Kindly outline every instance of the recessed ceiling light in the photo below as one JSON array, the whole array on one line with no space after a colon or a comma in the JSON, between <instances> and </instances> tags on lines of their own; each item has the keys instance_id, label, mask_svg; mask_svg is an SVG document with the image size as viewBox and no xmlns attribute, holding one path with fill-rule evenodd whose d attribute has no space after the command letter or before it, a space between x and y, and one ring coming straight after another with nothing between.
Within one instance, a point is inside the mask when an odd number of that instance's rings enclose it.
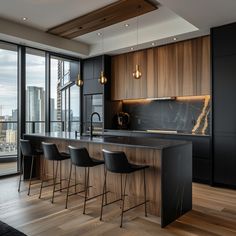
<instances>
[{"instance_id":1,"label":"recessed ceiling light","mask_svg":"<svg viewBox=\"0 0 236 236\"><path fill-rule=\"evenodd\" d=\"M131 46L130 50L134 50L133 46L132 48Z\"/></svg>"},{"instance_id":2,"label":"recessed ceiling light","mask_svg":"<svg viewBox=\"0 0 236 236\"><path fill-rule=\"evenodd\" d=\"M23 22L24 21L27 21L29 19L26 17L22 17Z\"/></svg>"},{"instance_id":3,"label":"recessed ceiling light","mask_svg":"<svg viewBox=\"0 0 236 236\"><path fill-rule=\"evenodd\" d=\"M150 45L154 46L156 44L154 42Z\"/></svg>"},{"instance_id":4,"label":"recessed ceiling light","mask_svg":"<svg viewBox=\"0 0 236 236\"><path fill-rule=\"evenodd\" d=\"M128 27L129 27L129 24L127 23L123 26Z\"/></svg>"},{"instance_id":5,"label":"recessed ceiling light","mask_svg":"<svg viewBox=\"0 0 236 236\"><path fill-rule=\"evenodd\" d=\"M175 37L172 39L175 41L178 39Z\"/></svg>"},{"instance_id":6,"label":"recessed ceiling light","mask_svg":"<svg viewBox=\"0 0 236 236\"><path fill-rule=\"evenodd\" d=\"M100 32L97 33L98 36L102 36L102 33Z\"/></svg>"}]
</instances>

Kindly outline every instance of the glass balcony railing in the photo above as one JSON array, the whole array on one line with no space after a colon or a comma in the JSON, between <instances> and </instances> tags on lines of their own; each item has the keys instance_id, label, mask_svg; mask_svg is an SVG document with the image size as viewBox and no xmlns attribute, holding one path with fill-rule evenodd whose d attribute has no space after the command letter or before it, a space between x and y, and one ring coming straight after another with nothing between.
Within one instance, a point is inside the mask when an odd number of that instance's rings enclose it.
<instances>
[{"instance_id":1,"label":"glass balcony railing","mask_svg":"<svg viewBox=\"0 0 236 236\"><path fill-rule=\"evenodd\" d=\"M51 132L57 132L66 131L70 130L71 132L76 131L80 131L80 124L81 124L79 120L75 120L73 121L68 122L62 121L51 121L50 124ZM27 121L26 124L26 133L43 133L45 130L45 121Z\"/></svg>"},{"instance_id":2,"label":"glass balcony railing","mask_svg":"<svg viewBox=\"0 0 236 236\"><path fill-rule=\"evenodd\" d=\"M16 121L0 121L0 158L7 157L16 157L17 155L17 127L18 125ZM26 124L26 133L41 133L45 131L45 121L27 121ZM52 132L61 131L65 131L67 126L66 125L64 121L51 121L51 130ZM80 131L80 121L74 120L76 121L71 121L69 124L69 128L72 132L75 131Z\"/></svg>"},{"instance_id":3,"label":"glass balcony railing","mask_svg":"<svg viewBox=\"0 0 236 236\"><path fill-rule=\"evenodd\" d=\"M5 157L13 157L17 155L17 122L15 121L0 121L0 158Z\"/></svg>"}]
</instances>

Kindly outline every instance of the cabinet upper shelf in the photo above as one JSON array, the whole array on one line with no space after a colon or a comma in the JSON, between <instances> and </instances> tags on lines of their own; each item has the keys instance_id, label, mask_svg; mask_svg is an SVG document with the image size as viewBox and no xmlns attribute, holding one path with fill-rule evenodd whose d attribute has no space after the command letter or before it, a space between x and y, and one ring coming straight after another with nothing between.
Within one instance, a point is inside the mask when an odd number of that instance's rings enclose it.
<instances>
[{"instance_id":1,"label":"cabinet upper shelf","mask_svg":"<svg viewBox=\"0 0 236 236\"><path fill-rule=\"evenodd\" d=\"M112 59L112 72L111 76L112 94L112 100L136 99L143 98L178 96L187 96L206 95L210 94L210 37L207 36L197 38L167 45L114 56ZM136 64L139 64L143 76L138 80L133 78L132 74Z\"/></svg>"}]
</instances>

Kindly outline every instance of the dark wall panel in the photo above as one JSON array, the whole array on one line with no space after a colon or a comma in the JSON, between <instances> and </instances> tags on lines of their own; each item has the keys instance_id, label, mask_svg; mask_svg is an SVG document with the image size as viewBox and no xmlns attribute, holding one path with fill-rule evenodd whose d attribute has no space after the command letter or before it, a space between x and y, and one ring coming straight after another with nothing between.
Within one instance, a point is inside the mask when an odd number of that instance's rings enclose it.
<instances>
[{"instance_id":1,"label":"dark wall panel","mask_svg":"<svg viewBox=\"0 0 236 236\"><path fill-rule=\"evenodd\" d=\"M235 104L236 98L236 35L236 23L212 29L212 53L213 51L212 60L213 85L212 89L213 93L213 158L214 162L213 169L214 172L213 177L214 184L219 184L236 188L236 108Z\"/></svg>"}]
</instances>

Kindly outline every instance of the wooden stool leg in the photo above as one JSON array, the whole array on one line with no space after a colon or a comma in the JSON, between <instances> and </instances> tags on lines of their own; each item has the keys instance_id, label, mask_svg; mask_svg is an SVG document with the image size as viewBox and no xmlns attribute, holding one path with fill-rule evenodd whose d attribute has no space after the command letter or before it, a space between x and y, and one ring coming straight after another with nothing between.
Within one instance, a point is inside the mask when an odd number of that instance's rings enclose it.
<instances>
[{"instance_id":1,"label":"wooden stool leg","mask_svg":"<svg viewBox=\"0 0 236 236\"><path fill-rule=\"evenodd\" d=\"M68 202L69 193L70 185L71 177L72 167L72 163L71 163L69 175L68 185L67 190L66 203L65 207L67 210Z\"/></svg>"},{"instance_id":2,"label":"wooden stool leg","mask_svg":"<svg viewBox=\"0 0 236 236\"><path fill-rule=\"evenodd\" d=\"M31 163L30 177L28 191L28 195L30 195L31 184L32 180L32 176L33 168L34 160L34 156L32 156Z\"/></svg>"},{"instance_id":3,"label":"wooden stool leg","mask_svg":"<svg viewBox=\"0 0 236 236\"><path fill-rule=\"evenodd\" d=\"M122 207L121 216L121 220L120 227L122 227L123 223L123 216L124 212L125 198L125 194L127 179L127 173L125 176L124 191L122 199Z\"/></svg>"}]
</instances>

